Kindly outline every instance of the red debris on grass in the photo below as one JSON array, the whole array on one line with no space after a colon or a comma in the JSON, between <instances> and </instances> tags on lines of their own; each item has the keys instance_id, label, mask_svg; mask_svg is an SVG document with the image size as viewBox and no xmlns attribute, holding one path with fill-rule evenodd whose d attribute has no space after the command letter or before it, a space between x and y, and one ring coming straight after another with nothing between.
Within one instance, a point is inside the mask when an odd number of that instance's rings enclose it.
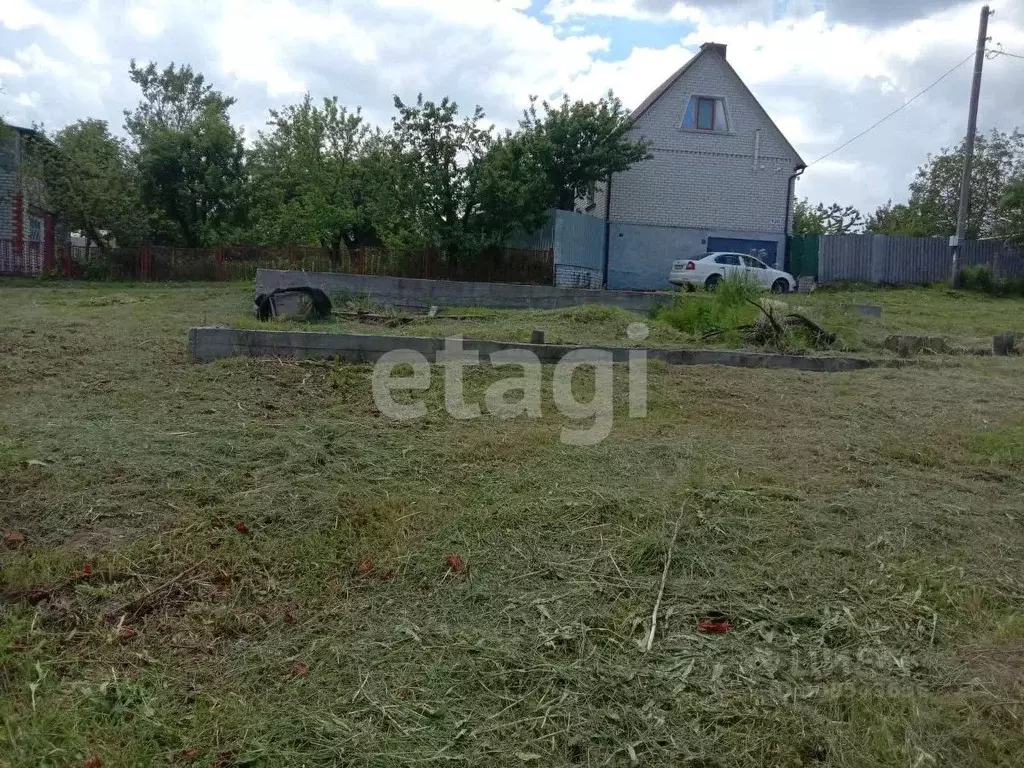
<instances>
[{"instance_id":1,"label":"red debris on grass","mask_svg":"<svg viewBox=\"0 0 1024 768\"><path fill-rule=\"evenodd\" d=\"M307 664L300 662L296 663L292 671L293 678L303 678L307 676L309 671L309 668Z\"/></svg>"},{"instance_id":2,"label":"red debris on grass","mask_svg":"<svg viewBox=\"0 0 1024 768\"><path fill-rule=\"evenodd\" d=\"M12 548L16 548L25 542L26 538L24 534L18 531L11 530L3 532L3 541L5 545Z\"/></svg>"},{"instance_id":3,"label":"red debris on grass","mask_svg":"<svg viewBox=\"0 0 1024 768\"><path fill-rule=\"evenodd\" d=\"M373 560L369 557L364 557L359 562L355 570L355 575L364 576L370 573L374 570L374 565Z\"/></svg>"},{"instance_id":4,"label":"red debris on grass","mask_svg":"<svg viewBox=\"0 0 1024 768\"><path fill-rule=\"evenodd\" d=\"M122 628L118 634L118 639L122 642L126 642L132 639L136 634L136 630L129 626L127 626Z\"/></svg>"},{"instance_id":5,"label":"red debris on grass","mask_svg":"<svg viewBox=\"0 0 1024 768\"><path fill-rule=\"evenodd\" d=\"M731 631L734 628L730 622L721 620L704 619L697 626L698 632L706 633L721 634Z\"/></svg>"},{"instance_id":6,"label":"red debris on grass","mask_svg":"<svg viewBox=\"0 0 1024 768\"><path fill-rule=\"evenodd\" d=\"M52 590L43 588L30 589L26 594L26 598L30 604L35 604L50 599L52 596Z\"/></svg>"},{"instance_id":7,"label":"red debris on grass","mask_svg":"<svg viewBox=\"0 0 1024 768\"><path fill-rule=\"evenodd\" d=\"M183 758L189 760L193 760L200 755L200 750L196 748L188 748L182 751Z\"/></svg>"},{"instance_id":8,"label":"red debris on grass","mask_svg":"<svg viewBox=\"0 0 1024 768\"><path fill-rule=\"evenodd\" d=\"M81 764L80 768L102 768L102 761L98 758L92 758L85 761Z\"/></svg>"},{"instance_id":9,"label":"red debris on grass","mask_svg":"<svg viewBox=\"0 0 1024 768\"><path fill-rule=\"evenodd\" d=\"M395 575L395 571L392 569L388 570L380 575L380 579L383 581L391 581Z\"/></svg>"},{"instance_id":10,"label":"red debris on grass","mask_svg":"<svg viewBox=\"0 0 1024 768\"><path fill-rule=\"evenodd\" d=\"M468 571L468 567L459 555L448 555L445 559L450 568L456 573L465 573Z\"/></svg>"},{"instance_id":11,"label":"red debris on grass","mask_svg":"<svg viewBox=\"0 0 1024 768\"><path fill-rule=\"evenodd\" d=\"M77 578L81 579L85 579L90 577L93 573L93 565L90 563L86 563L80 571L76 574Z\"/></svg>"},{"instance_id":12,"label":"red debris on grass","mask_svg":"<svg viewBox=\"0 0 1024 768\"><path fill-rule=\"evenodd\" d=\"M241 534L246 535L249 533L249 529L244 522L239 522L234 525L236 531Z\"/></svg>"}]
</instances>

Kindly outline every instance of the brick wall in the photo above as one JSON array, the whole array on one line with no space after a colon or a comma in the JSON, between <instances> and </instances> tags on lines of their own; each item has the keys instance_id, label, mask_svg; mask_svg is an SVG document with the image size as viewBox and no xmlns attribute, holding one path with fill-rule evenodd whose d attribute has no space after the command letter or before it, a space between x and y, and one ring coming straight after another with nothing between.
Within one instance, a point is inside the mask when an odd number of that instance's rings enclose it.
<instances>
[{"instance_id":1,"label":"brick wall","mask_svg":"<svg viewBox=\"0 0 1024 768\"><path fill-rule=\"evenodd\" d=\"M766 233L785 233L785 212L789 183L797 158L734 73L717 54L701 55L673 86L638 119L633 135L651 141L653 157L612 178L610 219L615 221L656 226L715 228ZM721 134L682 129L681 124L691 95L724 97L729 121L729 132ZM601 218L605 217L604 185L599 185L594 198L596 205L586 213ZM757 167L754 161L755 134L761 131Z\"/></svg>"}]
</instances>

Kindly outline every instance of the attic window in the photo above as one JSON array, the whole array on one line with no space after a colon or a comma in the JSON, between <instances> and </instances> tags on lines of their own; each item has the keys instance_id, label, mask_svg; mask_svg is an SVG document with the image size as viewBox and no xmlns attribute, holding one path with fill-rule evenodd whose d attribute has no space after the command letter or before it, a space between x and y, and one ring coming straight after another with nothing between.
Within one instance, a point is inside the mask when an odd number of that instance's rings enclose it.
<instances>
[{"instance_id":1,"label":"attic window","mask_svg":"<svg viewBox=\"0 0 1024 768\"><path fill-rule=\"evenodd\" d=\"M729 132L729 123L724 98L708 96L691 96L682 123L682 129L712 132Z\"/></svg>"}]
</instances>

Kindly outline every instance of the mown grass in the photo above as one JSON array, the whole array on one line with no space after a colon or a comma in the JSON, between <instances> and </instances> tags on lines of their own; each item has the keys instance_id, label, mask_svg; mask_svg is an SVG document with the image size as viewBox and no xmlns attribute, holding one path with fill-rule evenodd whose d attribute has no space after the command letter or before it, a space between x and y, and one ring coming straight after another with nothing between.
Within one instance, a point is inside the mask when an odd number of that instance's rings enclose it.
<instances>
[{"instance_id":1,"label":"mown grass","mask_svg":"<svg viewBox=\"0 0 1024 768\"><path fill-rule=\"evenodd\" d=\"M480 765L1016 765L1024 748L1024 610L1020 432L1024 408L1020 359L993 359L829 375L781 371L651 366L648 418L626 419L625 374L617 372L617 422L609 439L592 449L564 445L546 388L543 419L458 421L444 414L439 376L434 376L427 419L399 424L380 417L371 400L368 368L245 360L193 366L184 358L187 326L235 321L252 299L249 286L0 286L6 320L0 335L0 529L25 533L0 554L0 765L141 765L405 765L417 762ZM652 653L641 652L673 524L686 503ZM475 401L499 373L482 367L467 377L468 400ZM696 625L708 616L729 619L733 631L701 635ZM460 555L469 572L454 573L447 555Z\"/></svg>"},{"instance_id":2,"label":"mown grass","mask_svg":"<svg viewBox=\"0 0 1024 768\"><path fill-rule=\"evenodd\" d=\"M665 305L652 317L610 307L591 305L555 310L504 310L454 307L441 309L440 317L428 318L421 312L382 309L359 297L334 297L336 309L356 308L385 317L360 319L338 317L312 326L303 322L275 321L271 328L443 337L460 335L466 338L528 342L534 330L544 330L548 343L683 348L759 348L734 329L757 321L759 310L741 301L723 306L715 295L699 291L665 294ZM894 333L945 335L952 349L979 351L991 349L991 336L1010 330L1024 334L1024 299L992 298L971 292L954 292L938 287L891 290L867 289L822 290L811 294L760 295L764 298L788 304L793 310L807 315L838 337L833 352L862 352L889 355L881 349L885 338ZM234 327L255 328L269 327L253 318L247 310L227 319ZM651 334L639 342L628 339L626 328L637 321L647 323ZM881 318L861 316L855 309L856 304L870 304L882 307ZM799 334L789 339L793 352L808 347ZM710 336L705 332L716 327L724 332Z\"/></svg>"}]
</instances>

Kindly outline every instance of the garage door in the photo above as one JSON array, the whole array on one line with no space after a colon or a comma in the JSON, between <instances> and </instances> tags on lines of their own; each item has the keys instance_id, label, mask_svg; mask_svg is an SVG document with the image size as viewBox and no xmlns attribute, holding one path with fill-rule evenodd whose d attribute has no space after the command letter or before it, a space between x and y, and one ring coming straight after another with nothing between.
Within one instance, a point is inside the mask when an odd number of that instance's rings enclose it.
<instances>
[{"instance_id":1,"label":"garage door","mask_svg":"<svg viewBox=\"0 0 1024 768\"><path fill-rule=\"evenodd\" d=\"M748 254L752 255L760 259L770 266L776 266L777 256L777 242L745 239L708 237L707 248L709 252L724 251Z\"/></svg>"}]
</instances>

